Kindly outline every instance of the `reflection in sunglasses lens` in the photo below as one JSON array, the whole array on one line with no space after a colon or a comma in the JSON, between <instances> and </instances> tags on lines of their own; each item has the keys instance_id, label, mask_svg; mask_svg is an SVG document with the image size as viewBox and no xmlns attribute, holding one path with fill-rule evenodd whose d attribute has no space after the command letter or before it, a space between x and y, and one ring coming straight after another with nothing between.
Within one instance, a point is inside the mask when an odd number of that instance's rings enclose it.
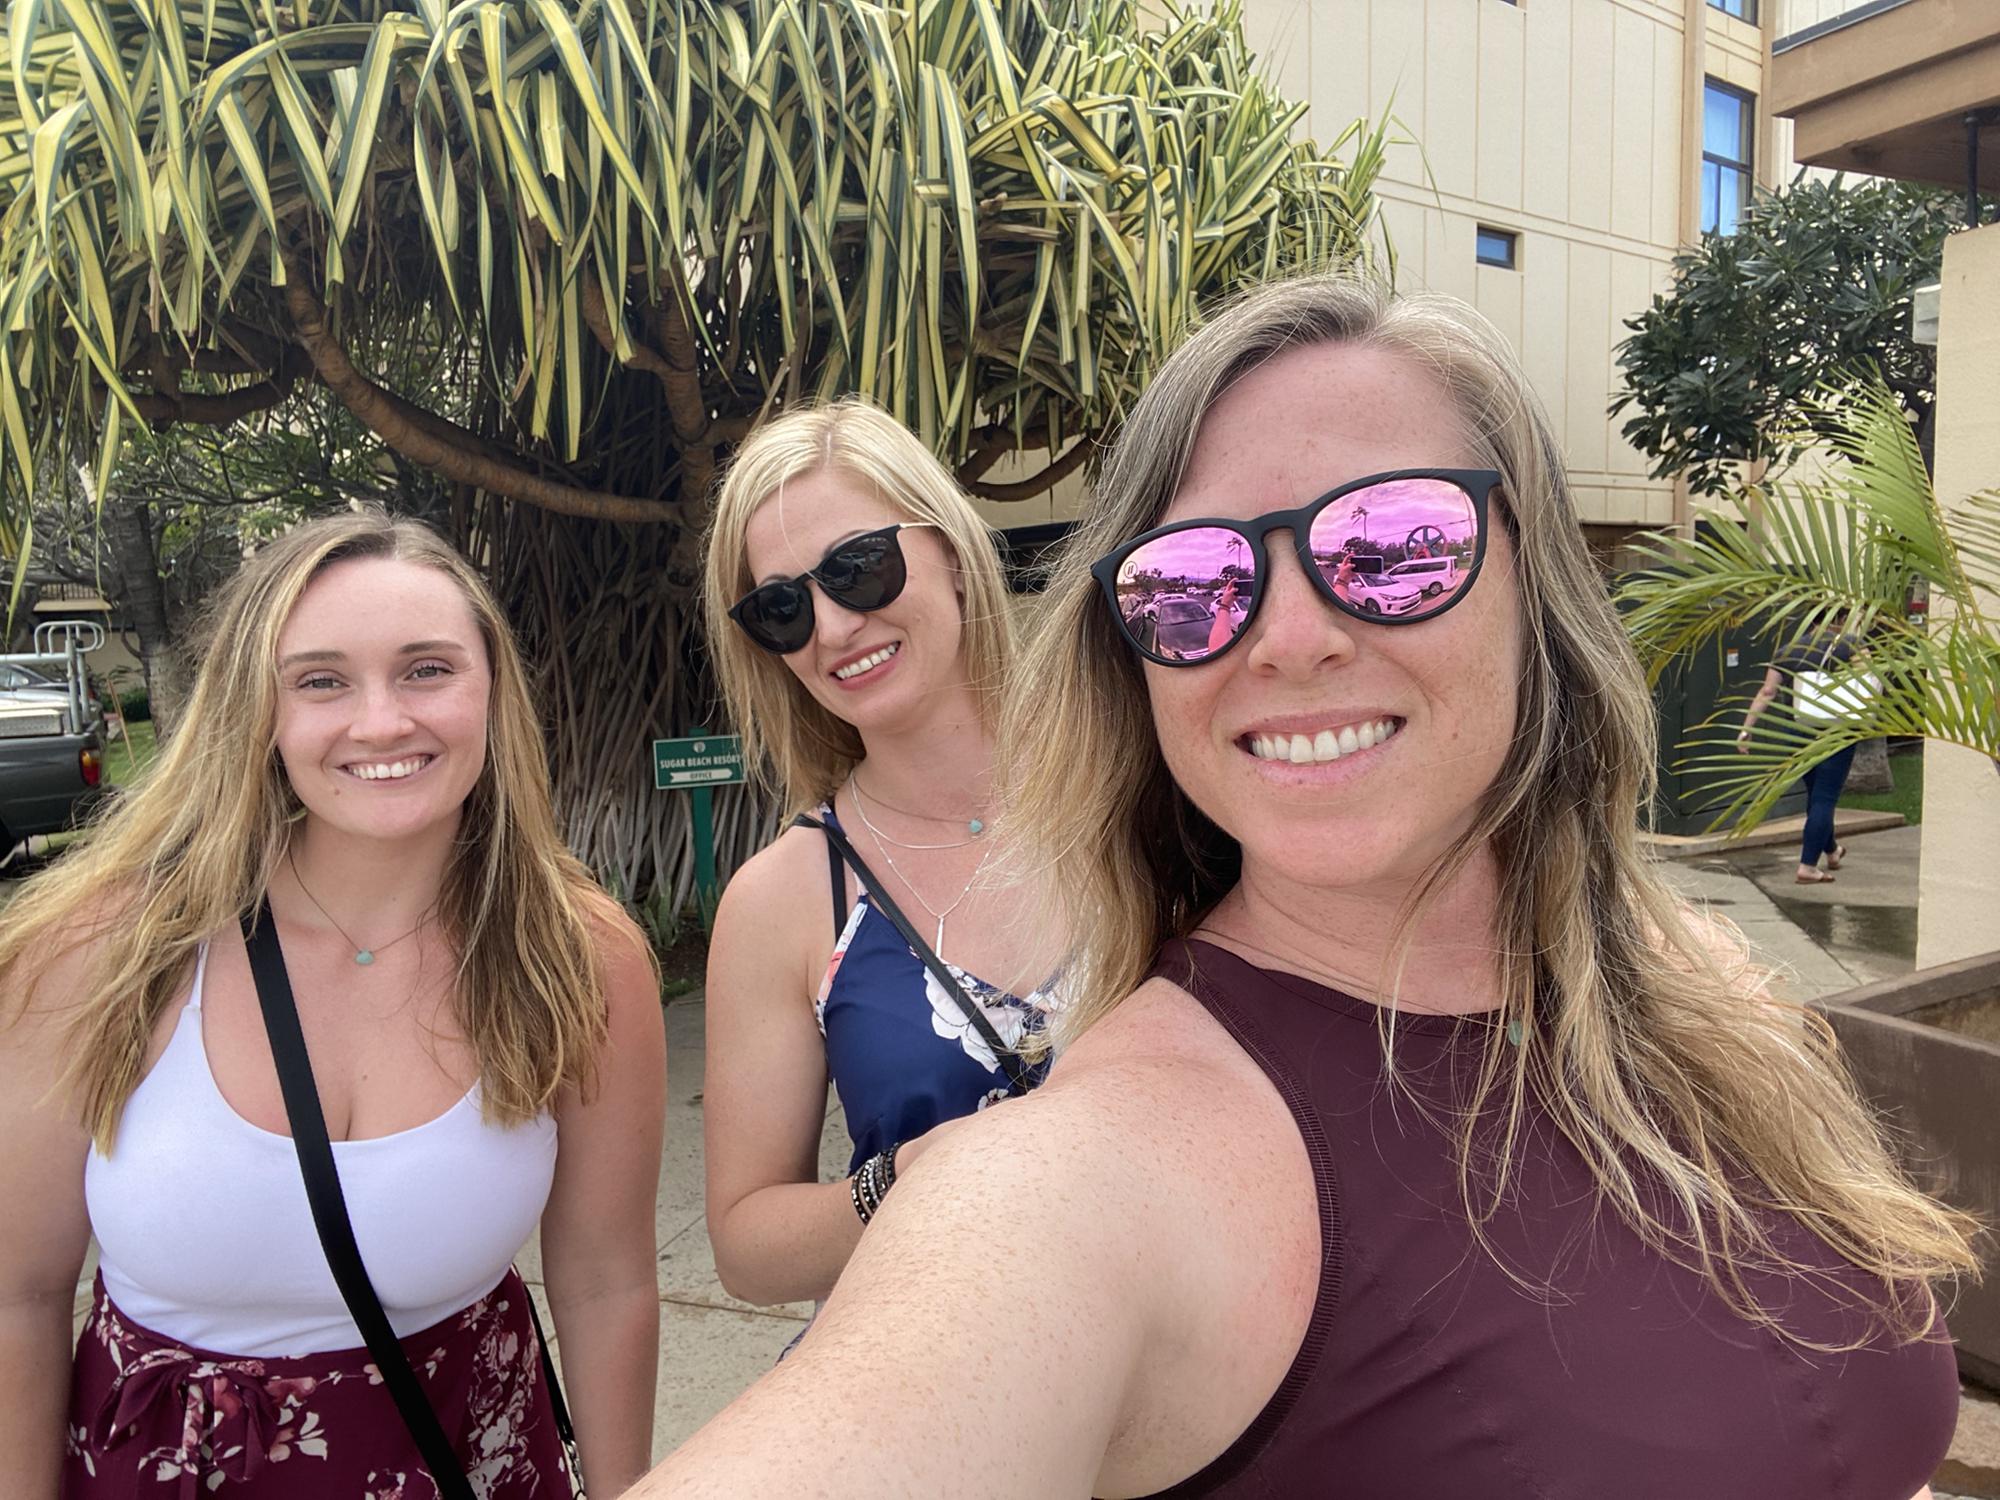
<instances>
[{"instance_id":1,"label":"reflection in sunglasses lens","mask_svg":"<svg viewBox=\"0 0 2000 1500\"><path fill-rule=\"evenodd\" d=\"M1118 607L1128 635L1145 650L1169 661L1199 662L1233 639L1247 617L1256 582L1252 554L1247 540L1234 531L1212 527L1195 527L1169 534L1133 551L1119 566L1116 577Z\"/></svg>"},{"instance_id":2,"label":"reflection in sunglasses lens","mask_svg":"<svg viewBox=\"0 0 2000 1500\"><path fill-rule=\"evenodd\" d=\"M1417 478L1387 481L1341 496L1318 515L1311 529L1310 546L1316 568L1337 596L1359 613L1406 620L1423 619L1447 606L1465 582L1477 552L1477 519L1470 496L1456 484L1442 479Z\"/></svg>"}]
</instances>

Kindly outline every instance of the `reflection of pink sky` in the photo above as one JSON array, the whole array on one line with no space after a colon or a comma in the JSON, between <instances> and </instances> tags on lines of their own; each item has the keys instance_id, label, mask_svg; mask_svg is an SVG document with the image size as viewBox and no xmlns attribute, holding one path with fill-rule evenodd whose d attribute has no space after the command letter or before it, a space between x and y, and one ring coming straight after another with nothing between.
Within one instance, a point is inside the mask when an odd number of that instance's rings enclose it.
<instances>
[{"instance_id":1,"label":"reflection of pink sky","mask_svg":"<svg viewBox=\"0 0 2000 1500\"><path fill-rule=\"evenodd\" d=\"M1322 541L1336 545L1363 532L1363 521L1353 513L1357 505L1366 510L1365 529L1369 540L1398 545L1418 527L1436 527L1449 543L1471 543L1476 529L1470 500L1455 486L1433 480L1391 481L1340 499L1322 514L1316 526ZM1197 531L1175 533L1150 544L1121 571L1147 570L1171 576L1204 572L1212 574L1229 565L1250 566L1250 548L1219 543L1216 532Z\"/></svg>"}]
</instances>

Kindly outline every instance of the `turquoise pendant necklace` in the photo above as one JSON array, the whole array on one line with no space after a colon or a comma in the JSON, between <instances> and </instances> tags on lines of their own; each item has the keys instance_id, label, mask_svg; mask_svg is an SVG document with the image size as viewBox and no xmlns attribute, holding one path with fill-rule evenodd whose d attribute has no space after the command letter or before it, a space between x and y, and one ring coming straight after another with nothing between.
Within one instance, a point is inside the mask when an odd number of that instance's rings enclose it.
<instances>
[{"instance_id":1,"label":"turquoise pendant necklace","mask_svg":"<svg viewBox=\"0 0 2000 1500\"><path fill-rule=\"evenodd\" d=\"M373 965L378 954L412 936L428 923L436 908L435 903L428 909L416 925L390 942L371 948L355 943L353 939L311 891L298 871L292 851L288 846L286 853L287 862L295 880L308 899L353 949L353 963L364 967Z\"/></svg>"}]
</instances>

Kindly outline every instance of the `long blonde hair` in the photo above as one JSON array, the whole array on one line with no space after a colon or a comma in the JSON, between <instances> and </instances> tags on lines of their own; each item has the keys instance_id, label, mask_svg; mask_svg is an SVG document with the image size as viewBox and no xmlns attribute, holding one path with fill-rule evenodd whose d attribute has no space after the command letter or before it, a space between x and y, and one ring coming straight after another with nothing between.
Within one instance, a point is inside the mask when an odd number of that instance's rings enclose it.
<instances>
[{"instance_id":1,"label":"long blonde hair","mask_svg":"<svg viewBox=\"0 0 2000 1500\"><path fill-rule=\"evenodd\" d=\"M1067 974L1068 1007L1055 1023L1058 1045L1086 1030L1138 986L1162 943L1188 934L1239 879L1241 850L1175 786L1159 747L1137 658L1121 641L1088 569L1093 560L1157 522L1178 488L1206 413L1241 374L1287 349L1330 343L1400 353L1445 386L1485 464L1502 473L1525 631L1516 737L1473 825L1428 874L1407 906L1390 973L1424 909L1482 848L1491 848L1501 873L1495 936L1502 959L1503 1008L1462 1118L1459 1164L1465 1211L1479 1231L1503 1198L1529 1099L1540 1104L1589 1163L1604 1198L1654 1247L1697 1268L1744 1317L1779 1328L1744 1283L1752 1267L1800 1269L1771 1243L1758 1211L1784 1209L1870 1278L1881 1323L1913 1338L1932 1322L1931 1280L1978 1270L1971 1220L1918 1192L1896 1167L1843 1069L1824 1018L1766 997L1734 945L1672 895L1639 845L1639 815L1654 790L1654 713L1645 681L1582 539L1556 437L1503 338L1464 304L1342 277L1308 277L1258 288L1215 317L1167 361L1134 409L1105 465L1091 513L1054 568L1042 623L1026 647L1002 727L1003 796L1028 866L1043 871L1080 942ZM1503 1099L1499 1142L1475 1141L1486 1104ZM1498 1164L1482 1190L1474 1160Z\"/></svg>"},{"instance_id":2,"label":"long blonde hair","mask_svg":"<svg viewBox=\"0 0 2000 1500\"><path fill-rule=\"evenodd\" d=\"M93 940L98 946L67 1025L63 1084L100 1148L109 1152L160 1016L187 981L197 947L261 901L303 810L275 750L279 635L307 584L333 563L358 558L398 559L436 569L459 586L478 624L492 675L485 766L468 798L440 896L440 923L458 949L454 1012L477 1058L487 1117L512 1124L543 1112L564 1083L585 1083L608 1033L598 929L614 909L564 845L552 810L545 748L518 651L499 609L474 570L443 540L420 524L370 510L315 520L271 541L217 592L207 613L197 675L179 728L140 784L119 797L59 860L32 880L0 917L0 973L10 991L25 997L41 964Z\"/></svg>"},{"instance_id":3,"label":"long blonde hair","mask_svg":"<svg viewBox=\"0 0 2000 1500\"><path fill-rule=\"evenodd\" d=\"M728 616L728 610L753 584L744 541L751 516L787 484L829 469L855 477L910 520L936 525L955 554L963 589L962 658L988 724L997 720L1001 689L1013 650L1006 584L991 532L954 478L920 440L898 421L860 397L785 412L757 429L739 450L725 478L707 536L703 592L706 629L732 724L742 737L746 764L795 811L830 797L865 752L855 729L816 701L780 659L753 644Z\"/></svg>"}]
</instances>

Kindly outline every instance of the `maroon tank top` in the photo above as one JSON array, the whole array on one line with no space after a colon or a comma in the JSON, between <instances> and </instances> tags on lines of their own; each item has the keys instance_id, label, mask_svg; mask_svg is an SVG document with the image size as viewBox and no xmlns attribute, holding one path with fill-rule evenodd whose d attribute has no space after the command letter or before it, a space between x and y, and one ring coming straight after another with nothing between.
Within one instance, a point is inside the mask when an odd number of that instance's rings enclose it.
<instances>
[{"instance_id":1,"label":"maroon tank top","mask_svg":"<svg viewBox=\"0 0 2000 1500\"><path fill-rule=\"evenodd\" d=\"M1197 998L1261 1066L1291 1110L1312 1161L1322 1241L1320 1290L1299 1352L1271 1402L1228 1451L1161 1497L1316 1497L1350 1500L1670 1500L1912 1500L1947 1452L1958 1412L1954 1359L1942 1323L1921 1343L1880 1342L1848 1355L1816 1353L1738 1318L1699 1276L1650 1251L1611 1208L1599 1206L1589 1168L1544 1115L1531 1112L1509 1197L1487 1225L1488 1238L1519 1282L1476 1242L1461 1205L1451 1100L1468 1096L1487 1021L1402 1013L1395 1024L1396 1088L1387 1086L1376 1006L1293 976L1260 969L1212 944L1170 943L1154 970ZM1847 1342L1867 1328L1853 1298L1867 1283L1805 1228L1786 1218L1770 1226L1778 1248L1826 1277L1749 1275L1748 1288L1794 1335L1819 1343ZM1411 1102L1406 1086L1432 1107L1433 1119Z\"/></svg>"}]
</instances>

